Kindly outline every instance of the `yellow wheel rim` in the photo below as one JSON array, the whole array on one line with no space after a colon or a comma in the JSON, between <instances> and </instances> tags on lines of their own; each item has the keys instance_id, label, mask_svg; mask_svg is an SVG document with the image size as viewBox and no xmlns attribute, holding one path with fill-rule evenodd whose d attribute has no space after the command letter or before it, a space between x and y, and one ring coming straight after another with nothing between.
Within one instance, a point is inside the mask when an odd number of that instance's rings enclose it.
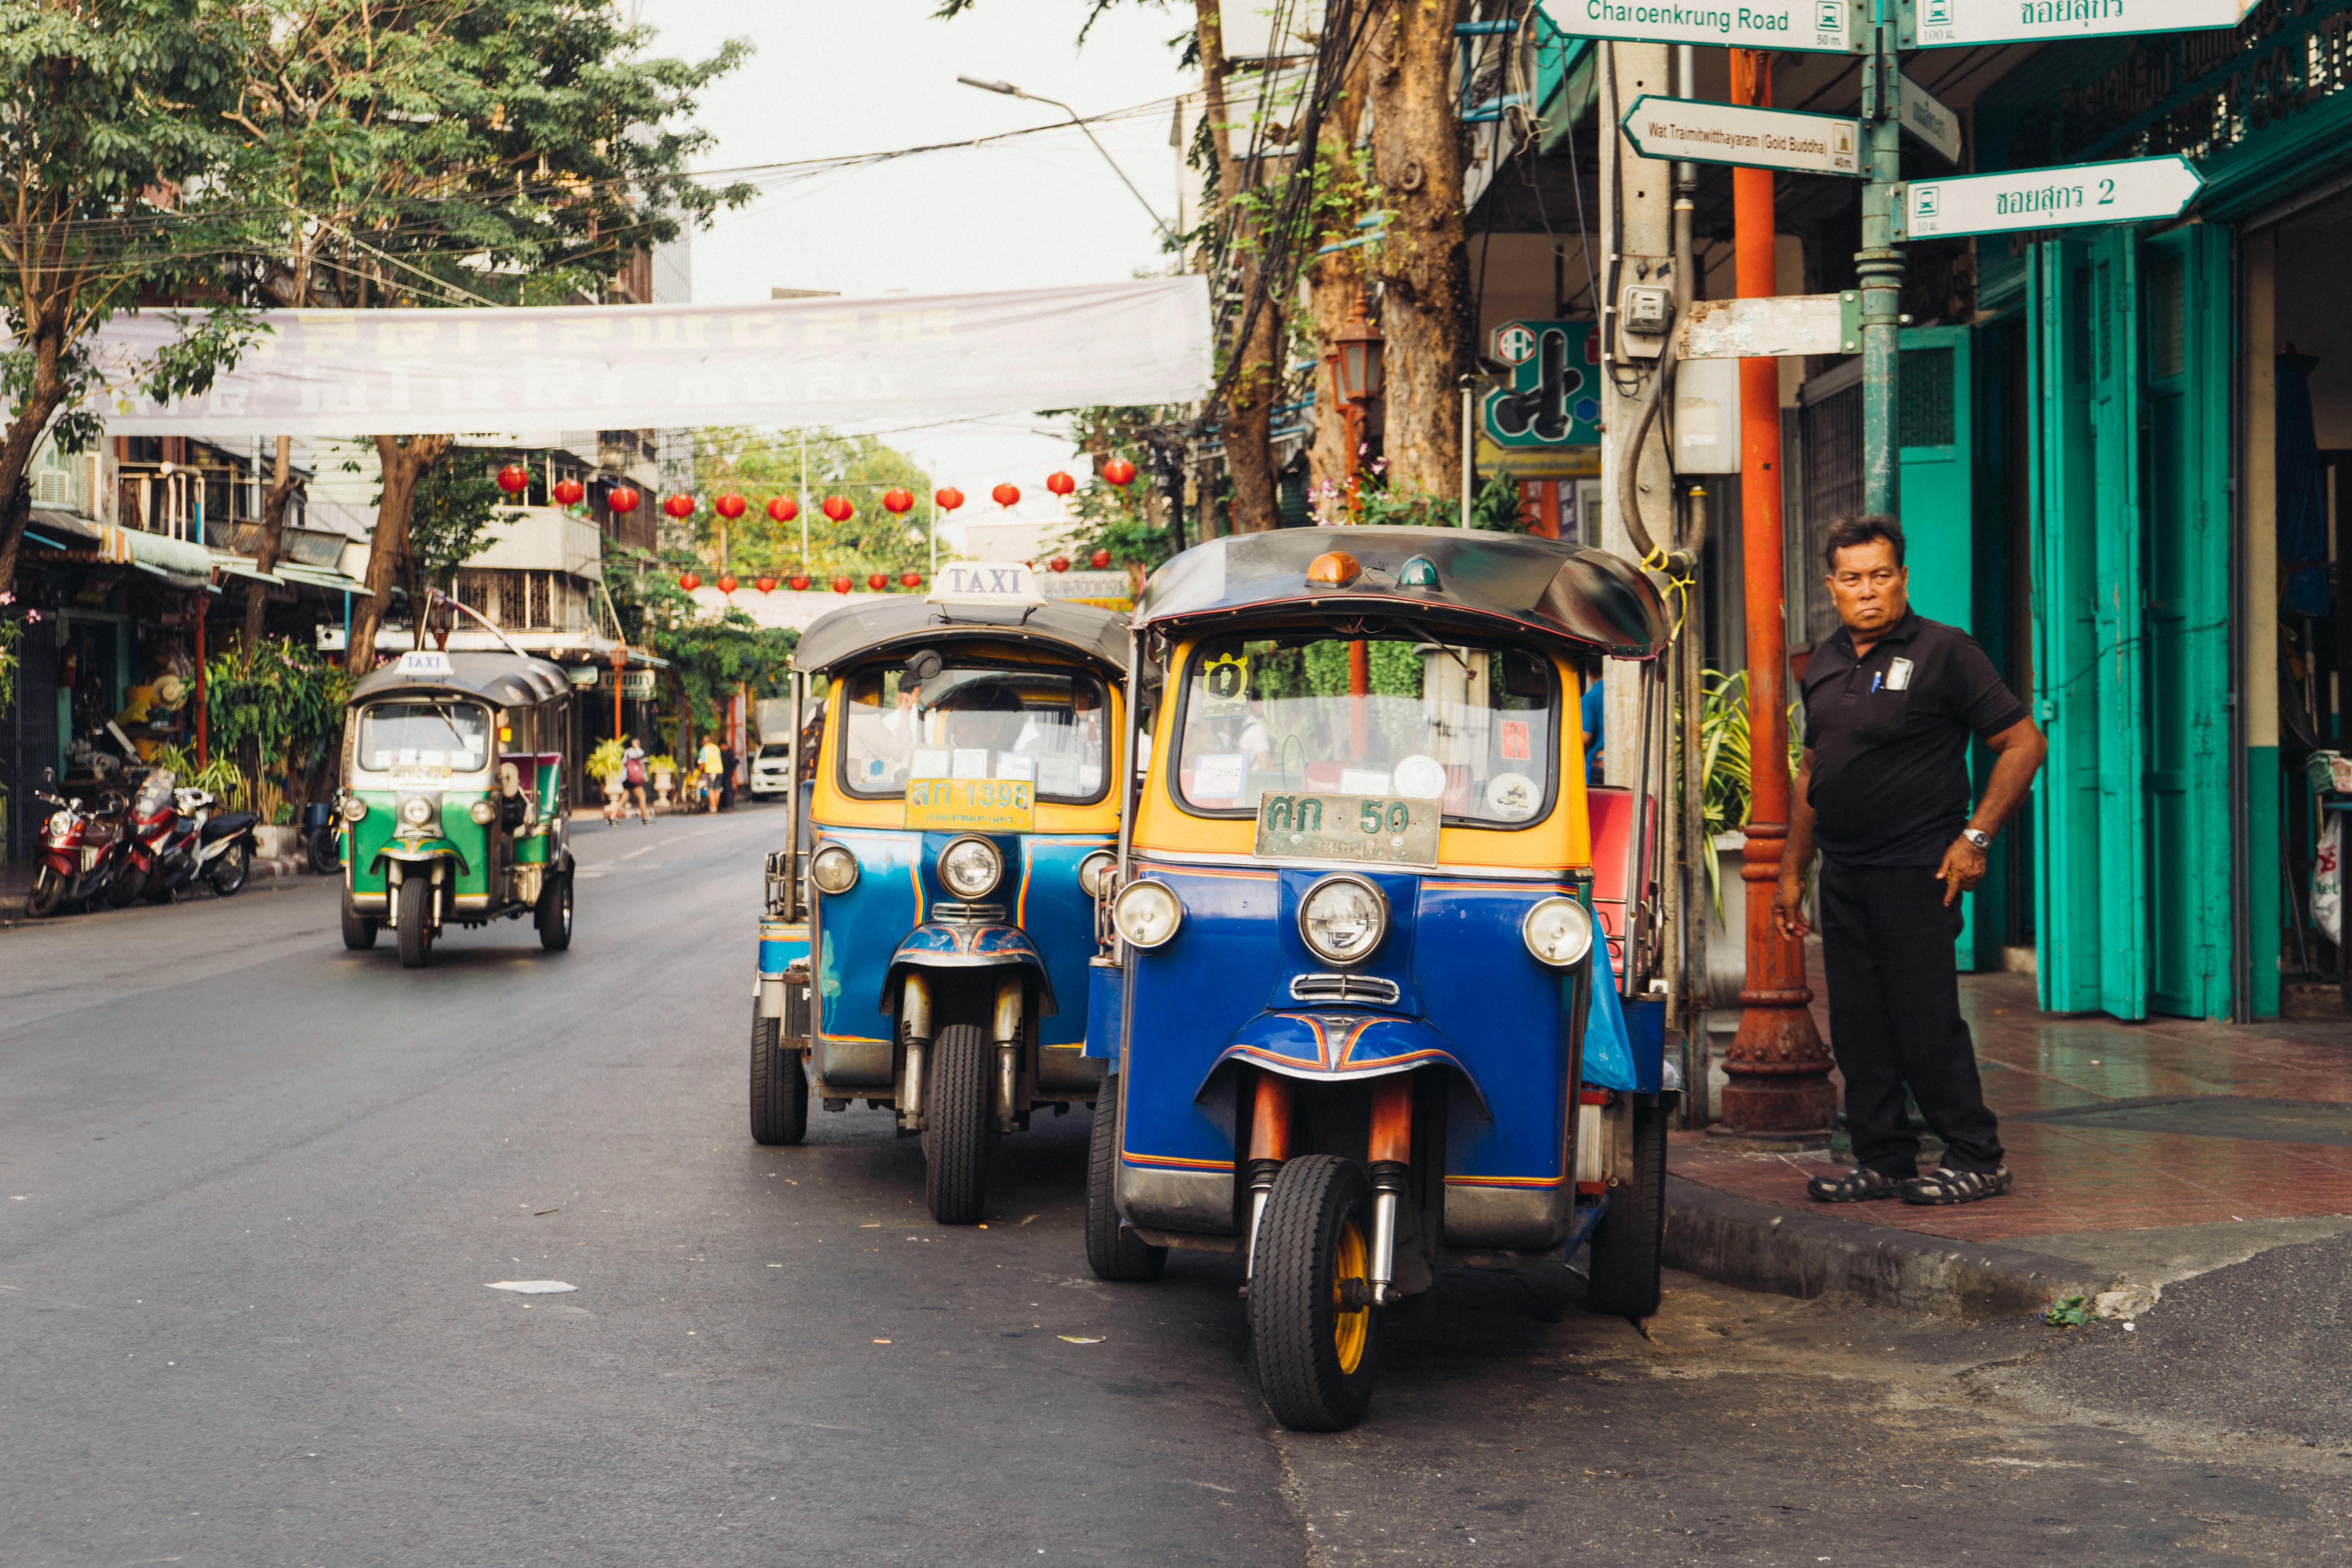
<instances>
[{"instance_id":1,"label":"yellow wheel rim","mask_svg":"<svg viewBox=\"0 0 2352 1568\"><path fill-rule=\"evenodd\" d=\"M1336 1348L1339 1368L1344 1374L1351 1374L1360 1366L1369 1340L1370 1310L1367 1305L1349 1311L1342 1307L1344 1283L1350 1281L1360 1282L1369 1296L1368 1246L1361 1227L1352 1220L1344 1225L1335 1247L1332 1289Z\"/></svg>"}]
</instances>

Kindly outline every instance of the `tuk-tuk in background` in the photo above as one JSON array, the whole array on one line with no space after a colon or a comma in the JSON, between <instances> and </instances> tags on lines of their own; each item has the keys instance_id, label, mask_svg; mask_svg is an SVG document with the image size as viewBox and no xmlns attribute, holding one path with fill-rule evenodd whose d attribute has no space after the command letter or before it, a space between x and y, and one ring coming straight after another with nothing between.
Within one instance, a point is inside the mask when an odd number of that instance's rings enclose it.
<instances>
[{"instance_id":1,"label":"tuk-tuk in background","mask_svg":"<svg viewBox=\"0 0 2352 1568\"><path fill-rule=\"evenodd\" d=\"M1088 963L1097 949L1096 888L1112 867L1119 805L1126 624L1111 611L1044 599L1025 568L952 564L942 568L931 597L845 606L813 623L798 645L793 683L795 752L809 742L798 716L814 679L825 695L814 766L783 850L772 856L751 1064L751 1131L762 1144L800 1142L811 1093L830 1111L859 1100L895 1110L899 1134L922 1136L930 1212L943 1224L971 1224L982 1217L991 1149L999 1137L1026 1126L1034 1109L1094 1102L1104 1069L1084 1052Z\"/></svg>"},{"instance_id":2,"label":"tuk-tuk in background","mask_svg":"<svg viewBox=\"0 0 2352 1568\"><path fill-rule=\"evenodd\" d=\"M419 650L361 679L349 702L341 746L341 807L344 822L342 934L347 949L369 950L383 927L393 931L404 968L428 964L434 941L445 925L481 926L494 920L532 918L545 951L562 952L572 937L573 864L568 845L570 686L561 667L516 653Z\"/></svg>"},{"instance_id":3,"label":"tuk-tuk in background","mask_svg":"<svg viewBox=\"0 0 2352 1568\"><path fill-rule=\"evenodd\" d=\"M1292 1428L1338 1430L1360 1417L1373 1388L1380 1310L1433 1289L1439 1264L1526 1266L1591 1242L1589 1307L1645 1316L1658 1304L1666 1130L1678 1083L1656 1040L1630 1042L1593 910L1594 843L1581 755L1579 668L1596 655L1647 662L1668 646L1666 617L1652 583L1617 556L1540 539L1418 527L1258 533L1202 543L1156 572L1134 613L1130 712L1147 661L1164 674L1150 748L1106 896L1108 952L1095 967L1087 1047L1112 1067L1096 1113L1086 1222L1089 1264L1106 1280L1154 1279L1171 1246L1243 1251L1254 1363L1270 1409Z\"/></svg>"}]
</instances>

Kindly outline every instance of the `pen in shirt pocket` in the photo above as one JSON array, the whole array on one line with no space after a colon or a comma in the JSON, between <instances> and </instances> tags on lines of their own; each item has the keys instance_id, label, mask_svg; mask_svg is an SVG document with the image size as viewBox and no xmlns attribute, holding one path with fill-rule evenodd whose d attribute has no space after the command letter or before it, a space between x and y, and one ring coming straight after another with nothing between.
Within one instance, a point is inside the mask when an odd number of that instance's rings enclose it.
<instances>
[{"instance_id":1,"label":"pen in shirt pocket","mask_svg":"<svg viewBox=\"0 0 2352 1568\"><path fill-rule=\"evenodd\" d=\"M1883 688L1884 679L1883 673L1874 674L1873 683L1870 691L1874 694Z\"/></svg>"}]
</instances>

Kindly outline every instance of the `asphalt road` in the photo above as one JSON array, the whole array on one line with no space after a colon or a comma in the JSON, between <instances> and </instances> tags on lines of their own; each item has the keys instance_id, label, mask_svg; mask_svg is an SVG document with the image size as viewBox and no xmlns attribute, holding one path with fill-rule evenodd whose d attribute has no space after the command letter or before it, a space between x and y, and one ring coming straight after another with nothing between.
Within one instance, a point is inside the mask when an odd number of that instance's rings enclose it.
<instances>
[{"instance_id":1,"label":"asphalt road","mask_svg":"<svg viewBox=\"0 0 2352 1568\"><path fill-rule=\"evenodd\" d=\"M340 947L332 888L316 883L0 931L0 1564L1465 1563L1965 1563L2343 1561L2348 1466L2336 1417L2303 1404L2278 1424L2210 1389L2298 1311L2294 1285L2342 1287L2346 1252L2319 1252L2249 1299L2225 1269L2192 1288L2230 1309L2122 1330L1955 1325L1730 1291L1681 1278L1646 1331L1579 1311L1572 1274L1446 1276L1439 1322L1394 1331L1374 1412L1353 1434L1309 1438L1274 1430L1251 1390L1232 1259L1179 1253L1159 1286L1106 1288L1087 1275L1078 1237L1083 1111L1006 1143L986 1228L943 1230L923 1213L919 1153L877 1111L814 1116L806 1147L763 1151L745 1136L743 1079L760 858L778 818L754 812L581 830L577 941L568 955L542 955L527 924L450 935L425 973ZM2291 1341L2303 1380L2345 1371L2340 1315ZM542 1278L578 1290L521 1297L486 1285Z\"/></svg>"}]
</instances>

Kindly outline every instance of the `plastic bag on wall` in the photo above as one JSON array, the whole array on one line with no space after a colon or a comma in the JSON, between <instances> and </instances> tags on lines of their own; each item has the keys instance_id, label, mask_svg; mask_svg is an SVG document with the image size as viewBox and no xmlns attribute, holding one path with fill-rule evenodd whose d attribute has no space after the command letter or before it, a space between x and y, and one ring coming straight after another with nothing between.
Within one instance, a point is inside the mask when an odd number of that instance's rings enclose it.
<instances>
[{"instance_id":1,"label":"plastic bag on wall","mask_svg":"<svg viewBox=\"0 0 2352 1568\"><path fill-rule=\"evenodd\" d=\"M2340 836L2343 814L2327 811L2320 837L2310 890L2314 923L2329 941L2342 946Z\"/></svg>"}]
</instances>

